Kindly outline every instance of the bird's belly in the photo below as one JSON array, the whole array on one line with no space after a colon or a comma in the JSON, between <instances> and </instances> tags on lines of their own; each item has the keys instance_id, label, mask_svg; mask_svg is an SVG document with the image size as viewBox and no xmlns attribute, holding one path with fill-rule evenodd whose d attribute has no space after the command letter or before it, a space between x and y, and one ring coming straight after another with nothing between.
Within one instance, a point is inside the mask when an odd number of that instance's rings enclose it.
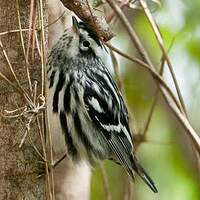
<instances>
[{"instance_id":1,"label":"bird's belly","mask_svg":"<svg viewBox=\"0 0 200 200\"><path fill-rule=\"evenodd\" d=\"M102 160L108 158L110 155L110 149L102 133L85 114L85 110L80 109L78 113L81 123L82 131L78 131L76 122L75 122L74 118L70 113L66 117L68 127L67 127L74 146L78 153L77 157L81 159L88 160L90 163L96 160ZM58 106L59 104L58 112L53 112L53 98L56 85L55 83L51 89L47 88L47 110L49 125L50 132L52 140L53 150L56 154L59 154L67 152L67 149L65 133L62 128L59 115L60 111L64 109L63 106L63 98L60 98L64 95L62 90L61 92L60 90ZM86 141L87 138L87 143Z\"/></svg>"},{"instance_id":2,"label":"bird's belly","mask_svg":"<svg viewBox=\"0 0 200 200\"><path fill-rule=\"evenodd\" d=\"M59 115L58 113L54 113L51 105L53 104L53 94L52 90L54 89L47 89L47 107L48 123L51 136L52 142L53 150L56 154L65 153L67 149L65 139L64 133L63 133L60 122Z\"/></svg>"}]
</instances>

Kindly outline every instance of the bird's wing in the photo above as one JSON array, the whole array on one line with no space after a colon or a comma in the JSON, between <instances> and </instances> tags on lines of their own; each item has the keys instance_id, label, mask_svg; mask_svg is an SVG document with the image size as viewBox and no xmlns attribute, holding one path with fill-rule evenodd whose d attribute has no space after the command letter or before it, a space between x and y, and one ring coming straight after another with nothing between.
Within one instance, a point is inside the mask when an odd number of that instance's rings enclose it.
<instances>
[{"instance_id":1,"label":"bird's wing","mask_svg":"<svg viewBox=\"0 0 200 200\"><path fill-rule=\"evenodd\" d=\"M120 163L127 171L130 176L134 179L133 173L133 169L137 172L140 177L145 181L154 192L158 192L153 182L139 163L133 154L133 145L130 133L128 121L128 114L126 106L118 89L111 76L107 70L103 70L89 69L84 76L83 80L84 84L83 102L86 109L90 118L96 127L100 130L100 134L102 134L109 145L112 151L117 159Z\"/></svg>"},{"instance_id":2,"label":"bird's wing","mask_svg":"<svg viewBox=\"0 0 200 200\"><path fill-rule=\"evenodd\" d=\"M133 169L137 172L140 177L145 181L154 192L158 192L152 180L138 162L136 158L133 154L133 145L130 133L128 121L128 115L126 106L118 89L111 76L108 71L98 71L94 70L91 74L91 68L90 71L87 75L87 83L85 86L83 98L86 109L91 119L96 126L104 136L110 147L120 163L127 171L130 176L134 179L133 174Z\"/></svg>"},{"instance_id":3,"label":"bird's wing","mask_svg":"<svg viewBox=\"0 0 200 200\"><path fill-rule=\"evenodd\" d=\"M110 74L106 71L96 71L94 70L91 74L91 70L87 75L87 84L85 84L84 95L84 103L87 111L91 119L96 126L104 136L106 140L111 148L113 152L122 165L126 168L130 175L132 176L132 166L130 157L133 151L133 146L129 128L128 119L128 115L126 107L121 95Z\"/></svg>"}]
</instances>

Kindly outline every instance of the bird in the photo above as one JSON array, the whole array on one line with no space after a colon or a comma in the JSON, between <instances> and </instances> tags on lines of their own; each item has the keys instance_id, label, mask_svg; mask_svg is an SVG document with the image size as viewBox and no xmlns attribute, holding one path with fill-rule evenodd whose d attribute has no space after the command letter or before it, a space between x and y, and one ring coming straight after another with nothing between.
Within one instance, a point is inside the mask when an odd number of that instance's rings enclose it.
<instances>
[{"instance_id":1,"label":"bird","mask_svg":"<svg viewBox=\"0 0 200 200\"><path fill-rule=\"evenodd\" d=\"M121 165L127 172L130 177L134 180L134 176L133 171L135 171L150 188L153 192L157 193L158 191L153 182L138 161L134 153L134 147L129 126L129 119L126 105L120 92L103 59L103 55L105 55L105 50L102 43L94 32L88 28L87 24L78 20L73 15L72 20L72 27L65 30L63 34L55 43L52 47L48 56L46 72L47 78L47 108L50 130L52 135L53 149L56 152L66 151L68 156L76 163L82 160L86 161L90 166L94 166L97 161L106 159L111 160Z\"/></svg>"}]
</instances>

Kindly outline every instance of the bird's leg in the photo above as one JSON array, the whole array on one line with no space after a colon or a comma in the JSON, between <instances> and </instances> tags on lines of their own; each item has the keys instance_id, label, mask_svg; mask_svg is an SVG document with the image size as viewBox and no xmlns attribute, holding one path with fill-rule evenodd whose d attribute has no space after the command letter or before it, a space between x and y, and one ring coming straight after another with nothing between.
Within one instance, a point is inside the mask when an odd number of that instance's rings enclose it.
<instances>
[{"instance_id":1,"label":"bird's leg","mask_svg":"<svg viewBox=\"0 0 200 200\"><path fill-rule=\"evenodd\" d=\"M66 152L62 157L57 160L52 166L54 168L60 163L67 157L67 156Z\"/></svg>"}]
</instances>

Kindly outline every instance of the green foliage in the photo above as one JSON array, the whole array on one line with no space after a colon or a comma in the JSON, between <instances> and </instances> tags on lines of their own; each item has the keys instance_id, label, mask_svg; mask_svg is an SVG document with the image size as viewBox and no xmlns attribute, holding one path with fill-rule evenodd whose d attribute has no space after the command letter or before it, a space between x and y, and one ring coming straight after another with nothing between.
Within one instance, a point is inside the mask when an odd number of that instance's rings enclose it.
<instances>
[{"instance_id":1,"label":"green foliage","mask_svg":"<svg viewBox=\"0 0 200 200\"><path fill-rule=\"evenodd\" d=\"M185 21L185 25L188 30L193 31L195 30L198 25L199 27L200 11L199 13L200 7L200 1L198 0L192 0L194 1L188 0L184 0L184 3L186 7L185 16L184 14Z\"/></svg>"},{"instance_id":2,"label":"green foliage","mask_svg":"<svg viewBox=\"0 0 200 200\"><path fill-rule=\"evenodd\" d=\"M187 50L190 54L193 59L195 59L200 65L200 37L198 38L192 38L190 42L187 43Z\"/></svg>"}]
</instances>

